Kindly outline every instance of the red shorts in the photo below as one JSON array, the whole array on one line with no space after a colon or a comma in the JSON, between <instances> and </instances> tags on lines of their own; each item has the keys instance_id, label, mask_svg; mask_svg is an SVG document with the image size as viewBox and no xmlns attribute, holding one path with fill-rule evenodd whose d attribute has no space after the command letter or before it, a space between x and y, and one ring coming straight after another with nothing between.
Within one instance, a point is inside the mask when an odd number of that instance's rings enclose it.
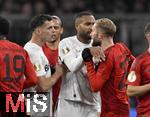
<instances>
[{"instance_id":1,"label":"red shorts","mask_svg":"<svg viewBox=\"0 0 150 117\"><path fill-rule=\"evenodd\" d=\"M129 114L126 114L124 115L120 113L107 112L103 112L105 111L101 112L100 117L129 117Z\"/></svg>"}]
</instances>

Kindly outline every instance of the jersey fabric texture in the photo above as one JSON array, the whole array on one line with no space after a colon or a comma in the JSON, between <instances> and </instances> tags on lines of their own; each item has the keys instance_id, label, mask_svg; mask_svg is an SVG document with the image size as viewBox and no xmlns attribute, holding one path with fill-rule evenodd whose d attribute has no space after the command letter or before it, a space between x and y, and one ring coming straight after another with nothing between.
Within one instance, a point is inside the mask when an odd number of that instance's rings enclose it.
<instances>
[{"instance_id":1,"label":"jersey fabric texture","mask_svg":"<svg viewBox=\"0 0 150 117\"><path fill-rule=\"evenodd\" d=\"M90 44L86 44L82 43L78 40L76 36L73 36L66 38L61 41L60 40L59 49L59 55L62 62L68 67L68 71L64 78L62 78L62 83L59 96L60 101L62 99L72 101L79 104L78 106L83 103L84 103L89 106L91 105L91 111L93 107L97 108L97 111L100 111L100 100L99 93L93 93L90 88L89 85L87 78L87 72L85 67L83 63L82 55L81 54L83 49L91 46L91 42ZM77 117L79 115L82 117L83 117L89 112L84 109L85 115L82 115L82 113L76 113ZM67 113L67 112L69 108L69 105L65 111L64 109L64 113ZM74 113L75 113L75 109L71 111ZM71 103L67 103L68 105ZM68 117L70 116L68 113L68 116ZM97 117L97 112L96 115ZM71 104L70 106L72 106ZM58 107L59 109L59 106Z\"/></svg>"},{"instance_id":2,"label":"jersey fabric texture","mask_svg":"<svg viewBox=\"0 0 150 117\"><path fill-rule=\"evenodd\" d=\"M129 76L128 77L127 84L130 85L136 86L140 86L150 83L150 53L147 51L142 54L138 56L132 65ZM138 116L142 115L144 115L142 116L146 115L148 115L144 117L146 117L150 116L150 93L148 92L143 95L139 97L137 97L137 110Z\"/></svg>"},{"instance_id":3,"label":"jersey fabric texture","mask_svg":"<svg viewBox=\"0 0 150 117\"><path fill-rule=\"evenodd\" d=\"M33 81L37 80L37 78L34 69L27 52L20 46L7 40L0 40L0 60L0 92L22 92L23 90L24 83L27 81L29 81L29 82L35 80ZM26 87L30 87L28 86L32 85L27 82L26 85L29 85Z\"/></svg>"},{"instance_id":4,"label":"jersey fabric texture","mask_svg":"<svg viewBox=\"0 0 150 117\"><path fill-rule=\"evenodd\" d=\"M55 66L58 62L58 48L55 50L50 49L46 44L42 47L45 54L51 66L51 69L55 70L54 69ZM54 110L56 106L58 100L59 90L60 92L61 79L59 79L52 88L52 93L53 107L53 113L54 111Z\"/></svg>"},{"instance_id":5,"label":"jersey fabric texture","mask_svg":"<svg viewBox=\"0 0 150 117\"><path fill-rule=\"evenodd\" d=\"M42 47L34 43L30 42L29 42L23 47L26 49L29 54L31 61L34 66L36 73L38 77L42 76L46 76L44 77L49 78L51 76L51 72L49 63L42 49ZM47 96L47 97L50 102L47 104L51 104L49 105L50 109L50 115L52 115L52 93L51 89L47 92L49 92ZM32 111L31 114L31 116L38 116L40 115L36 115L39 113L34 113L34 111ZM34 92L36 92L34 87L32 88L30 88L29 91ZM43 116L48 116L44 114L46 114L47 113L43 113L42 117ZM33 102L34 103L32 100L31 103Z\"/></svg>"},{"instance_id":6,"label":"jersey fabric texture","mask_svg":"<svg viewBox=\"0 0 150 117\"><path fill-rule=\"evenodd\" d=\"M128 98L126 94L126 87L125 85L127 73L128 73L130 65L132 62L134 58L131 54L128 48L123 44L118 43L108 48L104 51L106 56L106 61L99 63L97 70L97 72L95 69L92 60L88 61L85 62L87 69L88 78L91 88L94 92L100 91L101 92L102 104L102 112L106 113L106 114L110 112L115 113L119 116L124 116L128 117L129 115L129 105Z\"/></svg>"}]
</instances>

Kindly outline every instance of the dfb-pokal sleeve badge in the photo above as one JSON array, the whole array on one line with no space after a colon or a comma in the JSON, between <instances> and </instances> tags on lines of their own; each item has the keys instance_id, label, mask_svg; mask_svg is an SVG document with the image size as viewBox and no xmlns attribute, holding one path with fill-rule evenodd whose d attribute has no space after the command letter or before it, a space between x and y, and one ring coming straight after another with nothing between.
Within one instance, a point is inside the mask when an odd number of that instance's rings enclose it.
<instances>
[{"instance_id":1,"label":"dfb-pokal sleeve badge","mask_svg":"<svg viewBox=\"0 0 150 117\"><path fill-rule=\"evenodd\" d=\"M71 50L67 47L66 47L62 49L63 54L65 54L65 55Z\"/></svg>"},{"instance_id":2,"label":"dfb-pokal sleeve badge","mask_svg":"<svg viewBox=\"0 0 150 117\"><path fill-rule=\"evenodd\" d=\"M41 69L41 67L39 63L35 63L34 65L34 69L37 71L40 71Z\"/></svg>"}]
</instances>

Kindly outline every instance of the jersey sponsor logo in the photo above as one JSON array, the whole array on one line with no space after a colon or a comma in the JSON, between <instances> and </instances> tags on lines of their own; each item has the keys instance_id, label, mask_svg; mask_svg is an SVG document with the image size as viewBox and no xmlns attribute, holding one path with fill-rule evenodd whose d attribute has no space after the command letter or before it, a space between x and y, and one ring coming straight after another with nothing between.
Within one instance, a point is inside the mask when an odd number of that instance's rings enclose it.
<instances>
[{"instance_id":1,"label":"jersey sponsor logo","mask_svg":"<svg viewBox=\"0 0 150 117\"><path fill-rule=\"evenodd\" d=\"M62 49L64 55L65 54L66 54L71 50L67 47Z\"/></svg>"},{"instance_id":2,"label":"jersey sponsor logo","mask_svg":"<svg viewBox=\"0 0 150 117\"><path fill-rule=\"evenodd\" d=\"M134 82L136 80L136 76L135 71L131 71L128 76L128 81L130 82Z\"/></svg>"},{"instance_id":3,"label":"jersey sponsor logo","mask_svg":"<svg viewBox=\"0 0 150 117\"><path fill-rule=\"evenodd\" d=\"M34 67L36 71L40 71L41 69L41 65L39 63L35 63L34 66Z\"/></svg>"}]
</instances>

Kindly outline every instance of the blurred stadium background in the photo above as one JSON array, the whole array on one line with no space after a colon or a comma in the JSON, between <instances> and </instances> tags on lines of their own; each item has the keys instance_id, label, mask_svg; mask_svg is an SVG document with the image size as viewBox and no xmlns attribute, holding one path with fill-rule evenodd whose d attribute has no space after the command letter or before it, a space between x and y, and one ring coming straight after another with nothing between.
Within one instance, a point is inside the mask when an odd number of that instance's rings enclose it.
<instances>
[{"instance_id":1,"label":"blurred stadium background","mask_svg":"<svg viewBox=\"0 0 150 117\"><path fill-rule=\"evenodd\" d=\"M64 37L75 34L74 26L73 22L73 18L76 13L85 10L89 10L93 12L96 18L100 18L105 17L111 18L117 24L118 30L115 39L116 42L121 41L125 42L135 56L139 55L140 53L146 49L148 45L144 36L144 27L147 22L150 22L150 0L0 0L0 14L10 20L12 26L11 27L9 38L10 40L19 44L23 46L30 38L28 27L29 20L35 15L42 13L47 13L53 15L57 15L62 19L64 28L64 32L63 37ZM135 107L135 105L134 101L131 101L131 107ZM133 109L133 114L134 116L135 112Z\"/></svg>"}]
</instances>

